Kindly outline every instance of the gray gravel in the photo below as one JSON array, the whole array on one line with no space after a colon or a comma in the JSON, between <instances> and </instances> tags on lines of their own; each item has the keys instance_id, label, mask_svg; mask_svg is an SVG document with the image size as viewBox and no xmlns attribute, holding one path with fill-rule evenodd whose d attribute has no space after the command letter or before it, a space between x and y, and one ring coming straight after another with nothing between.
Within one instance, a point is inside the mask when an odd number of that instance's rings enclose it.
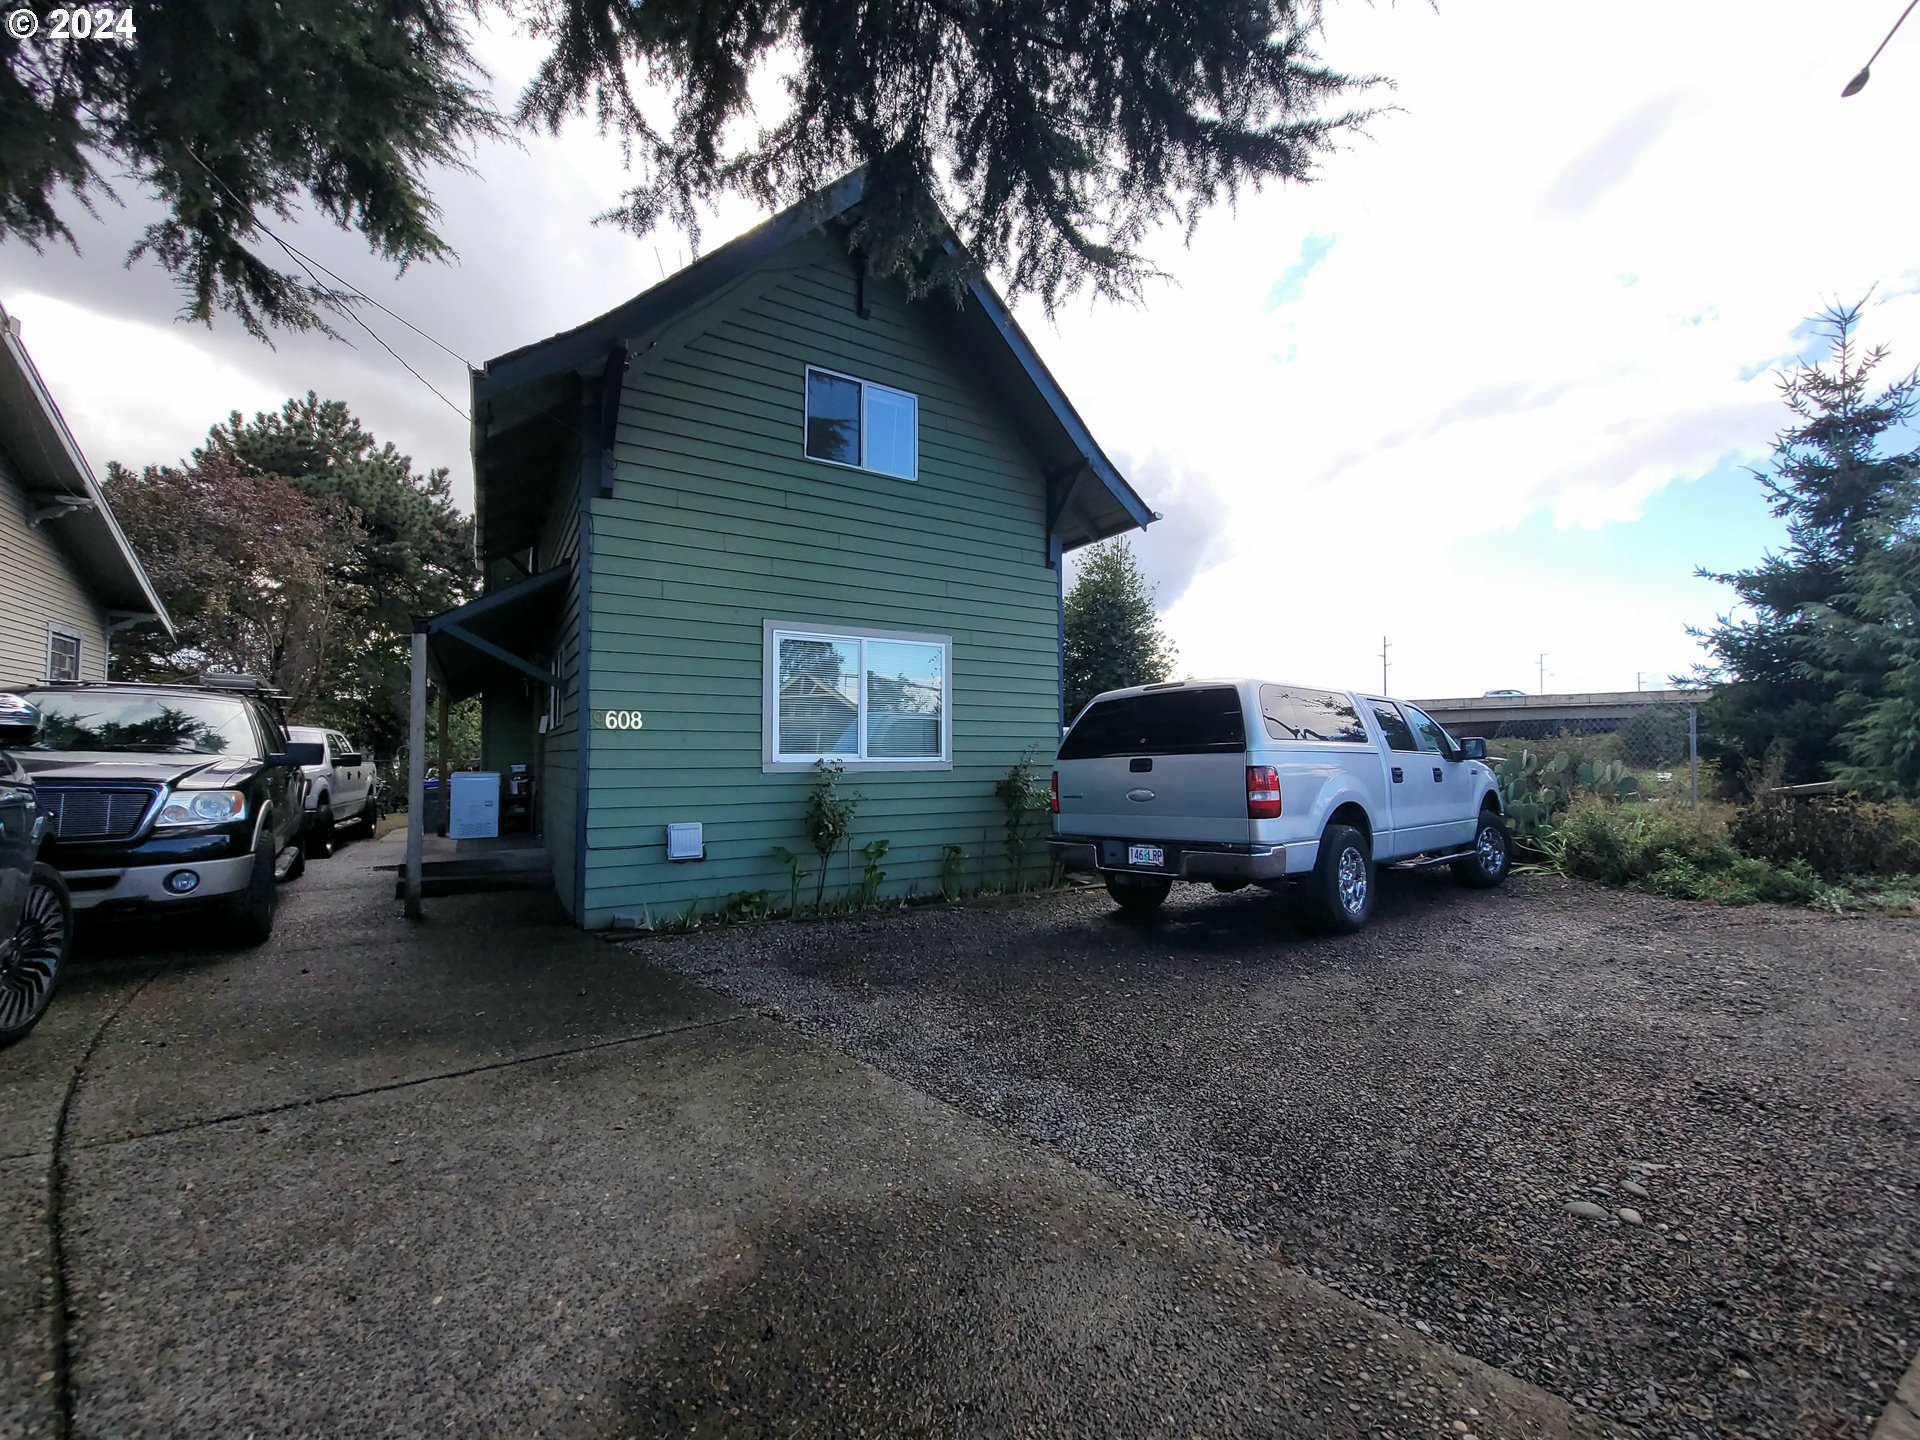
<instances>
[{"instance_id":1,"label":"gray gravel","mask_svg":"<svg viewBox=\"0 0 1920 1440\"><path fill-rule=\"evenodd\" d=\"M1186 891L1148 923L1121 919L1099 891L637 942L641 952L831 1040L931 1094L1036 1140L1169 1210L1207 1222L1464 1351L1658 1437L1866 1437L1920 1341L1920 928L1897 921L1693 906L1531 877L1479 894L1430 876L1388 876L1372 928L1340 940L1307 936L1265 895Z\"/></svg>"}]
</instances>

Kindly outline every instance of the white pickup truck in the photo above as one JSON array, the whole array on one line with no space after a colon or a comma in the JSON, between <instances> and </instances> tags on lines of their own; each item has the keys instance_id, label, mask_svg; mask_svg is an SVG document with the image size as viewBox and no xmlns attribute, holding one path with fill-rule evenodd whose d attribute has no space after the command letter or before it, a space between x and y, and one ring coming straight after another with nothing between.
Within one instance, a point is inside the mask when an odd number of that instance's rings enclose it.
<instances>
[{"instance_id":1,"label":"white pickup truck","mask_svg":"<svg viewBox=\"0 0 1920 1440\"><path fill-rule=\"evenodd\" d=\"M1337 931L1357 931L1371 915L1377 864L1446 865L1467 885L1497 886L1508 871L1508 835L1483 739L1456 740L1416 706L1380 697L1247 679L1174 681L1102 694L1089 703L1064 738L1053 774L1053 857L1065 870L1100 873L1117 904L1131 911L1151 910L1165 901L1174 880L1210 882L1217 890L1298 885L1321 923Z\"/></svg>"},{"instance_id":2,"label":"white pickup truck","mask_svg":"<svg viewBox=\"0 0 1920 1440\"><path fill-rule=\"evenodd\" d=\"M373 767L367 754L341 733L324 727L297 725L289 726L290 752L307 777L307 841L309 852L320 859L332 854L337 826L363 823L371 836L377 812L373 792Z\"/></svg>"}]
</instances>

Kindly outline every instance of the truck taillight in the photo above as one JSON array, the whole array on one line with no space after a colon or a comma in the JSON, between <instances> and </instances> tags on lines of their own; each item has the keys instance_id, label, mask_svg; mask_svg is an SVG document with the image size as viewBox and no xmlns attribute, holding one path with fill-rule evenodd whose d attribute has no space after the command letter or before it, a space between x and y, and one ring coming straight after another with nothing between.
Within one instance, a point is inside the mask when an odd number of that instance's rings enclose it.
<instances>
[{"instance_id":1,"label":"truck taillight","mask_svg":"<svg viewBox=\"0 0 1920 1440\"><path fill-rule=\"evenodd\" d=\"M1059 792L1059 779L1057 770L1052 772L1050 791L1050 812L1056 815L1060 813Z\"/></svg>"},{"instance_id":2,"label":"truck taillight","mask_svg":"<svg viewBox=\"0 0 1920 1440\"><path fill-rule=\"evenodd\" d=\"M1276 768L1271 766L1247 766L1246 771L1247 812L1249 819L1272 819L1281 816L1281 795L1279 779Z\"/></svg>"}]
</instances>

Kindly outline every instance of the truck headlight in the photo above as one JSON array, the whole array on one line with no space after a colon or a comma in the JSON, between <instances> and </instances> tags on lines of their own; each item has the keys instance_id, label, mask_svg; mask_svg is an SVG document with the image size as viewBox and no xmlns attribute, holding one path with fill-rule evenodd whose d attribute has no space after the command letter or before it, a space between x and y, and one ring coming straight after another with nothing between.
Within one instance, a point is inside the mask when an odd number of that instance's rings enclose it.
<instances>
[{"instance_id":1,"label":"truck headlight","mask_svg":"<svg viewBox=\"0 0 1920 1440\"><path fill-rule=\"evenodd\" d=\"M168 797L155 821L156 828L223 824L244 819L246 815L246 798L244 792L236 790L209 791L176 793Z\"/></svg>"}]
</instances>

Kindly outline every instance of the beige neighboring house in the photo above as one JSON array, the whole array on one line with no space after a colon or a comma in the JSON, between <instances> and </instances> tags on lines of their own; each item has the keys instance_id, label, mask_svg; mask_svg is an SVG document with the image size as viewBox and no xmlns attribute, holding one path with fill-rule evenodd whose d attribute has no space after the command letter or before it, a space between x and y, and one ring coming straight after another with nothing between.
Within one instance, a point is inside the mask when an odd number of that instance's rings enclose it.
<instances>
[{"instance_id":1,"label":"beige neighboring house","mask_svg":"<svg viewBox=\"0 0 1920 1440\"><path fill-rule=\"evenodd\" d=\"M0 308L0 485L0 687L26 681L107 679L109 633L122 626L156 619L172 635L172 622L115 519L101 489L20 339L20 323Z\"/></svg>"}]
</instances>

